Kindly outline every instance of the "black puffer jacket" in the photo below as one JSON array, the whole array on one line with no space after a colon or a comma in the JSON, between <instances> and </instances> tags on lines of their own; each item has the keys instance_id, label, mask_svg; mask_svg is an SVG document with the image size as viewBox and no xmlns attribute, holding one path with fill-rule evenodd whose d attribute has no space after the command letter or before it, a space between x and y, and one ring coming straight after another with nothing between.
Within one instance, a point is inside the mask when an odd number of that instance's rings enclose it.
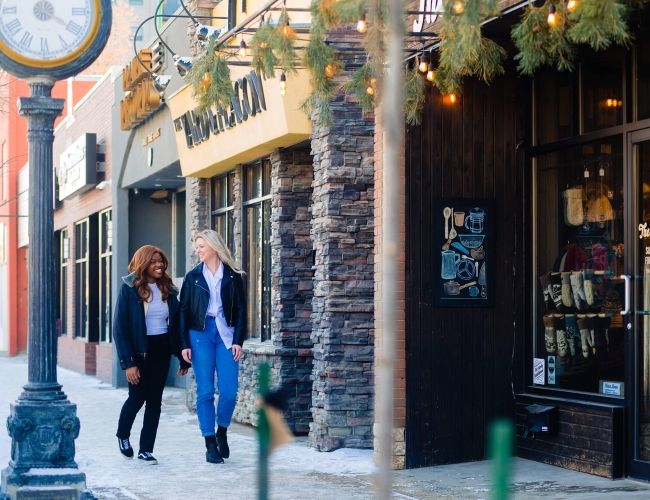
<instances>
[{"instance_id":1,"label":"black puffer jacket","mask_svg":"<svg viewBox=\"0 0 650 500\"><path fill-rule=\"evenodd\" d=\"M209 287L203 275L203 263L201 263L186 274L181 288L180 301L180 336L183 349L191 349L189 330L195 330L202 331L205 327L207 312L210 296ZM233 344L242 346L246 335L247 326L246 313L246 299L242 276L234 271L224 263L224 272L221 284L221 296L224 314L228 326L234 327Z\"/></svg>"},{"instance_id":2,"label":"black puffer jacket","mask_svg":"<svg viewBox=\"0 0 650 500\"><path fill-rule=\"evenodd\" d=\"M122 369L136 366L135 356L146 357L148 345L144 304L133 282L137 274L134 272L123 278L124 282L119 291L113 321L113 337ZM175 288L170 288L167 303L169 311L169 328L171 347L171 351L180 361L182 369L191 366L182 359L178 332L180 325L180 306L177 296L179 291Z\"/></svg>"}]
</instances>

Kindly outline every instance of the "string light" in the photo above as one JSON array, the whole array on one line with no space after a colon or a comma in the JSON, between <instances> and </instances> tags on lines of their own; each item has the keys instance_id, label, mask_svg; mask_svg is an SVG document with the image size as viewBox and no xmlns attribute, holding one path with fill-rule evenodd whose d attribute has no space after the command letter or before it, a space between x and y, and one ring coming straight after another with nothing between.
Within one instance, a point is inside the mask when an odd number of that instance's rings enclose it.
<instances>
[{"instance_id":1,"label":"string light","mask_svg":"<svg viewBox=\"0 0 650 500\"><path fill-rule=\"evenodd\" d=\"M334 69L332 65L328 64L325 68L324 70L326 77L331 78L334 76Z\"/></svg>"},{"instance_id":2,"label":"string light","mask_svg":"<svg viewBox=\"0 0 650 500\"><path fill-rule=\"evenodd\" d=\"M555 6L552 2L549 6L548 13L547 21L550 26L555 26L557 20L556 19L556 13L555 15L556 10Z\"/></svg>"},{"instance_id":3,"label":"string light","mask_svg":"<svg viewBox=\"0 0 650 500\"><path fill-rule=\"evenodd\" d=\"M433 82L435 77L435 75L434 70L430 69L429 69L426 75L426 79L431 82Z\"/></svg>"},{"instance_id":4,"label":"string light","mask_svg":"<svg viewBox=\"0 0 650 500\"><path fill-rule=\"evenodd\" d=\"M247 45L245 41L242 36L241 42L240 43L239 56L243 58L244 58L248 55L247 46Z\"/></svg>"},{"instance_id":5,"label":"string light","mask_svg":"<svg viewBox=\"0 0 650 500\"><path fill-rule=\"evenodd\" d=\"M295 33L293 29L289 24L287 21L287 24L284 26L283 27L282 31L285 37L293 37Z\"/></svg>"},{"instance_id":6,"label":"string light","mask_svg":"<svg viewBox=\"0 0 650 500\"><path fill-rule=\"evenodd\" d=\"M200 84L200 88L203 92L207 91L207 90L212 82L212 80L209 72L205 72L203 76Z\"/></svg>"},{"instance_id":7,"label":"string light","mask_svg":"<svg viewBox=\"0 0 650 500\"><path fill-rule=\"evenodd\" d=\"M464 10L464 6L462 2L460 1L456 1L453 6L454 12L457 14L459 14L463 12Z\"/></svg>"},{"instance_id":8,"label":"string light","mask_svg":"<svg viewBox=\"0 0 650 500\"><path fill-rule=\"evenodd\" d=\"M282 72L280 78L280 95L285 97L286 93L286 89L287 85L286 80L286 76L284 72Z\"/></svg>"},{"instance_id":9,"label":"string light","mask_svg":"<svg viewBox=\"0 0 650 500\"><path fill-rule=\"evenodd\" d=\"M575 11L578 5L578 0L569 0L567 3L567 9L571 12Z\"/></svg>"},{"instance_id":10,"label":"string light","mask_svg":"<svg viewBox=\"0 0 650 500\"><path fill-rule=\"evenodd\" d=\"M420 72L425 73L427 72L428 68L428 64L429 58L428 53L424 52L421 55L420 62L418 68Z\"/></svg>"},{"instance_id":11,"label":"string light","mask_svg":"<svg viewBox=\"0 0 650 500\"><path fill-rule=\"evenodd\" d=\"M357 23L357 31L360 33L365 33L367 29L367 25L365 17L365 13L364 13Z\"/></svg>"},{"instance_id":12,"label":"string light","mask_svg":"<svg viewBox=\"0 0 650 500\"><path fill-rule=\"evenodd\" d=\"M371 86L373 85L369 85L366 90L367 94L370 95L374 95L375 92L373 87Z\"/></svg>"},{"instance_id":13,"label":"string light","mask_svg":"<svg viewBox=\"0 0 650 500\"><path fill-rule=\"evenodd\" d=\"M455 94L450 94L449 97L451 103L454 104L456 102L457 98Z\"/></svg>"}]
</instances>

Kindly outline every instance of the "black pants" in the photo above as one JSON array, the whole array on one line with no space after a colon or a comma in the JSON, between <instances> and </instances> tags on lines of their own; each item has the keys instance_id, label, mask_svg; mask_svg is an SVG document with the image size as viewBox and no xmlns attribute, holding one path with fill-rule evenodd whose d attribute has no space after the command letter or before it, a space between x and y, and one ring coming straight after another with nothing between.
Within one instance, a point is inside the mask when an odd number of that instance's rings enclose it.
<instances>
[{"instance_id":1,"label":"black pants","mask_svg":"<svg viewBox=\"0 0 650 500\"><path fill-rule=\"evenodd\" d=\"M129 395L121 410L117 433L117 437L121 439L129 438L135 417L142 407L146 403L142 430L140 435L139 452L153 452L161 410L162 397L170 365L171 351L169 334L148 336L148 351L146 359L137 357L136 362L140 372L140 380L138 384L129 384Z\"/></svg>"}]
</instances>

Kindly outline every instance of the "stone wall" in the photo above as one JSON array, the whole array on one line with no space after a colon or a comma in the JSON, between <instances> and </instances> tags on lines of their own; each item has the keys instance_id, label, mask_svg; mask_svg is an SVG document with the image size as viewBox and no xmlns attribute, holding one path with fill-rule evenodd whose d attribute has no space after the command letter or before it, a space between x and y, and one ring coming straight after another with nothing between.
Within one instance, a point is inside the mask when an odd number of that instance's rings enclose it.
<instances>
[{"instance_id":1,"label":"stone wall","mask_svg":"<svg viewBox=\"0 0 650 500\"><path fill-rule=\"evenodd\" d=\"M312 326L312 339L314 343L313 400L310 445L319 450L328 451L343 447L371 448L373 444L374 373L373 369L374 313L373 249L374 181L373 161L374 141L374 114L364 114L351 96L346 96L341 89L331 104L334 116L333 123L327 128L319 126L317 113L311 114L314 126L311 138L314 174L312 205L312 239L315 252L315 269ZM358 39L334 35L335 39L358 46ZM359 62L354 58L344 63ZM349 72L341 78L349 78Z\"/></svg>"}]
</instances>

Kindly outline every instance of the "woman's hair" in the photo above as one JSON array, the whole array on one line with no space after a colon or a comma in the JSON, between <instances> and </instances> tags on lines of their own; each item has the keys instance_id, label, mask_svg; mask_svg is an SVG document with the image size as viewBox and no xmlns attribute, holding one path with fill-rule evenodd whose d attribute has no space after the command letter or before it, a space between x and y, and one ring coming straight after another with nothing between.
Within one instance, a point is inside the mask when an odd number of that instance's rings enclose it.
<instances>
[{"instance_id":1,"label":"woman's hair","mask_svg":"<svg viewBox=\"0 0 650 500\"><path fill-rule=\"evenodd\" d=\"M220 260L231 268L235 272L239 274L245 274L243 270L237 268L231 253L221 235L214 230L206 229L195 236L194 241L199 238L203 239L207 245L211 247L217 254Z\"/></svg>"},{"instance_id":2,"label":"woman's hair","mask_svg":"<svg viewBox=\"0 0 650 500\"><path fill-rule=\"evenodd\" d=\"M137 276L134 278L133 283L143 301L150 301L151 290L148 285L148 280L146 272L155 253L160 254L163 262L163 277L155 281L161 293L161 298L165 303L170 293L170 289L176 289L170 277L167 273L168 264L168 260L165 254L160 248L150 245L145 245L138 249L135 253L128 267L130 273L136 272Z\"/></svg>"}]
</instances>

